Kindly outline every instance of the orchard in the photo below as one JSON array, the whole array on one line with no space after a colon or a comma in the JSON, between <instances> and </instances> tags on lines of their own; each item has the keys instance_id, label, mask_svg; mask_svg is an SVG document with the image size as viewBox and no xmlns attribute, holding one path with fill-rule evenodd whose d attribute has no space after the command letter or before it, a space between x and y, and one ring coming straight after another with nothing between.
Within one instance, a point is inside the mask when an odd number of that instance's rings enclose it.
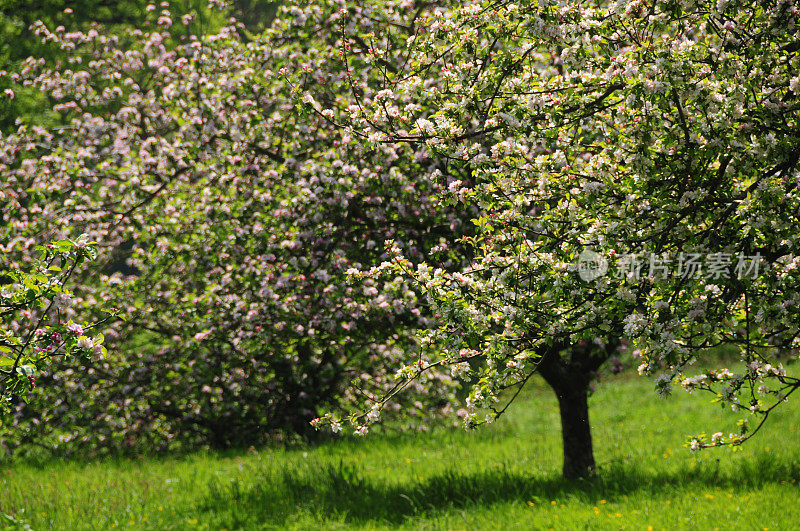
<instances>
[{"instance_id":1,"label":"orchard","mask_svg":"<svg viewBox=\"0 0 800 531\"><path fill-rule=\"evenodd\" d=\"M44 453L62 459L166 455L262 448L321 448L443 437L459 428L500 434L524 409L542 407L555 395L564 486L611 480L590 411L594 392L649 382L636 403L671 404L685 390L692 406L724 415L684 430L675 452L718 459L769 446L770 430L793 431L792 396L800 384L795 364L800 348L800 191L800 32L797 7L792 1L511 2L313 1L301 3L123 2L97 19L70 7L29 20L25 58L9 54L0 75L3 103L0 140L0 446L11 462Z\"/></svg>"}]
</instances>

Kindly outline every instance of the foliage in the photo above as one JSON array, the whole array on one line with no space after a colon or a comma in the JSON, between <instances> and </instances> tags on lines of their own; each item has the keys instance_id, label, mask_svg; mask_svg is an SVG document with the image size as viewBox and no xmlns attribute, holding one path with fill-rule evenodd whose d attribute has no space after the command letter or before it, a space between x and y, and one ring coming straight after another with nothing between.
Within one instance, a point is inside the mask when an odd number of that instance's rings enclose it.
<instances>
[{"instance_id":1,"label":"foliage","mask_svg":"<svg viewBox=\"0 0 800 531\"><path fill-rule=\"evenodd\" d=\"M29 391L36 387L36 377L54 365L54 359L60 357L73 366L89 365L105 356L107 352L103 344L103 335L95 332L104 321L96 321L90 324L76 322L67 316L76 314L72 304L72 296L65 286L77 268L84 260L96 257L95 247L84 239L59 241L34 249L38 255L27 261L25 271L19 268L20 264L4 264L5 268L0 270L0 316L2 323L0 334L0 427L16 403L28 402Z\"/></svg>"}]
</instances>

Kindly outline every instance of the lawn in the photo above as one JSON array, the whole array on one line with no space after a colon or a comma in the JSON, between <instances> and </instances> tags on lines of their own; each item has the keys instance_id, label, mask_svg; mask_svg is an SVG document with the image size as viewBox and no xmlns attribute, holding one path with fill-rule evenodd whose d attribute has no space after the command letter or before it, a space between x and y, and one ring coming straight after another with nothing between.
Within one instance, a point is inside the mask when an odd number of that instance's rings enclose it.
<instances>
[{"instance_id":1,"label":"lawn","mask_svg":"<svg viewBox=\"0 0 800 531\"><path fill-rule=\"evenodd\" d=\"M500 422L473 432L441 429L428 434L377 435L305 448L253 450L220 454L205 452L186 457L72 462L21 462L0 464L0 510L35 529L105 529L123 527L158 529L358 528L461 529L716 529L795 529L800 521L797 481L800 477L799 407L791 403L778 410L768 426L741 451L718 450L692 454L683 446L687 434L723 427L732 430L737 417L708 403L708 397L677 392L670 399L657 399L649 379L629 377L601 385L590 401L599 478L571 484L560 480L560 439L556 401L539 383Z\"/></svg>"}]
</instances>

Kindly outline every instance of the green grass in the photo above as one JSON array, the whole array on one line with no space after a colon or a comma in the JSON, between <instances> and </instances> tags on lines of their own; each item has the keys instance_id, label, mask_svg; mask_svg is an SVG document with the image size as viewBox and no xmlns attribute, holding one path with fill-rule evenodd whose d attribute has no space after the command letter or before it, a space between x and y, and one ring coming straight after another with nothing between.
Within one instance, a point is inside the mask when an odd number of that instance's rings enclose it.
<instances>
[{"instance_id":1,"label":"green grass","mask_svg":"<svg viewBox=\"0 0 800 531\"><path fill-rule=\"evenodd\" d=\"M649 529L795 529L800 519L798 480L800 476L799 408L791 403L778 410L771 422L742 452L720 450L691 454L683 446L686 435L717 428L733 429L737 417L709 404L706 397L678 392L667 400L655 398L650 380L629 377L603 385L590 401L599 478L568 484L559 478L561 459L557 406L549 391L537 386L499 423L473 432L447 430L398 436L377 435L361 440L346 440L310 448L276 449L223 454L199 453L188 457L74 462L17 462L0 469L0 510L37 529L108 529L118 527L161 529L355 528L462 529Z\"/></svg>"}]
</instances>

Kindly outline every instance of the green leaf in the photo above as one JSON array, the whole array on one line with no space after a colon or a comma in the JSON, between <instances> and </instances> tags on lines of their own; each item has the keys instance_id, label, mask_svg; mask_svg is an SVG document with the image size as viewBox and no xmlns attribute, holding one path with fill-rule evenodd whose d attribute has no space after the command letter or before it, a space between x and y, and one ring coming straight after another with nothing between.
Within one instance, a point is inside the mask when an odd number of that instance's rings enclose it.
<instances>
[{"instance_id":1,"label":"green leaf","mask_svg":"<svg viewBox=\"0 0 800 531\"><path fill-rule=\"evenodd\" d=\"M74 248L74 243L68 240L63 240L52 243L53 245L58 252L65 252L69 251Z\"/></svg>"}]
</instances>

